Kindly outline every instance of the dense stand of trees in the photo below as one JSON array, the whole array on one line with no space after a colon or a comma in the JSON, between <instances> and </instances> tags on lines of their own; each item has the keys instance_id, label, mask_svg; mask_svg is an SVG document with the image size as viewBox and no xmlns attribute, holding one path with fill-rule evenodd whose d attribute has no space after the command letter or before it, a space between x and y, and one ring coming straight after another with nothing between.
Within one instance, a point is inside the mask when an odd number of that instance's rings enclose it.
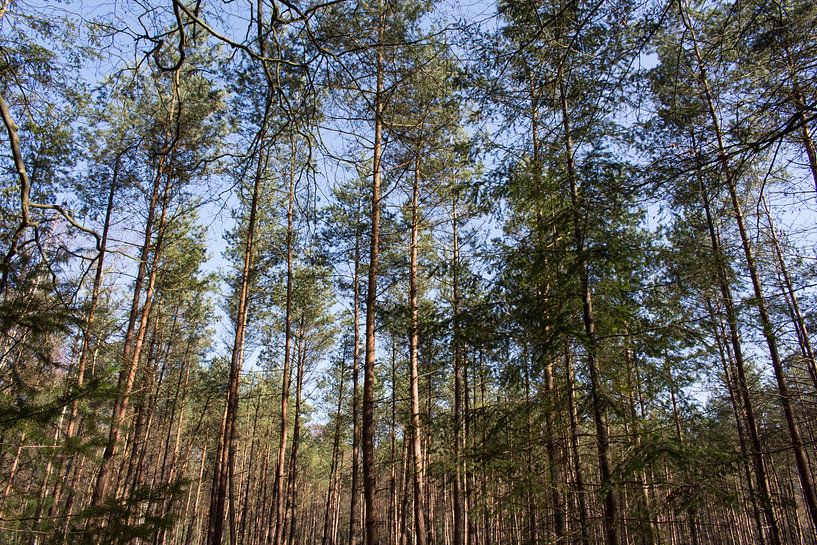
<instances>
[{"instance_id":1,"label":"dense stand of trees","mask_svg":"<svg viewBox=\"0 0 817 545\"><path fill-rule=\"evenodd\" d=\"M12 544L296 545L772 544L817 544L817 363L811 336L817 320L817 150L817 5L806 0L498 1L460 7L413 0L240 0L86 3L6 0L0 9L0 113L3 122L0 215L0 542Z\"/></svg>"}]
</instances>

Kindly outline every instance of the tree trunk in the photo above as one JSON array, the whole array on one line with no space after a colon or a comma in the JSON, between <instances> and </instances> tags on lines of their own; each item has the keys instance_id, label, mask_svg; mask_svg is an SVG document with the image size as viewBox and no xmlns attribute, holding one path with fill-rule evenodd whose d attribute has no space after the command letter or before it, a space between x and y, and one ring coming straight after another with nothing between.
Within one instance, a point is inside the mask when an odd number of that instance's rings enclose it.
<instances>
[{"instance_id":1,"label":"tree trunk","mask_svg":"<svg viewBox=\"0 0 817 545\"><path fill-rule=\"evenodd\" d=\"M353 381L352 394L352 421L353 426L350 497L349 536L348 545L357 545L357 520L359 488L360 446L361 434L359 412L359 360L360 352L359 348L360 324L360 295L359 291L360 281L360 254L359 217L356 217L355 240L353 302L353 366L352 377Z\"/></svg>"},{"instance_id":2,"label":"tree trunk","mask_svg":"<svg viewBox=\"0 0 817 545\"><path fill-rule=\"evenodd\" d=\"M454 456L455 468L453 479L452 499L453 503L453 545L465 545L465 517L462 487L462 443L463 439L462 428L462 362L459 325L460 302L459 283L459 246L457 196L455 191L452 200L452 218L453 240L452 265L452 288L453 292L452 305L453 318L452 347L454 362L454 391L453 414L454 438Z\"/></svg>"},{"instance_id":3,"label":"tree trunk","mask_svg":"<svg viewBox=\"0 0 817 545\"><path fill-rule=\"evenodd\" d=\"M597 358L597 341L587 258L584 238L585 234L582 228L583 221L581 209L583 205L574 162L573 148L565 86L561 73L558 77L564 142L564 150L573 211L573 232L576 256L578 263L582 311L587 354L588 373L590 381L591 408L595 424L597 453L604 507L603 523L606 545L618 545L618 507L616 498L611 486L611 458L609 445L606 400L601 391L602 387Z\"/></svg>"},{"instance_id":4,"label":"tree trunk","mask_svg":"<svg viewBox=\"0 0 817 545\"><path fill-rule=\"evenodd\" d=\"M235 440L240 388L240 376L243 364L243 356L252 281L253 263L255 251L255 236L258 208L265 161L264 146L266 131L266 119L269 113L269 101L268 99L259 139L258 156L250 205L250 211L245 240L236 319L236 329L232 347L229 382L225 409L217 452L207 536L207 545L220 545L222 541L225 510L229 485L229 528L231 545L236 542L237 534L232 486L234 471L236 445Z\"/></svg>"},{"instance_id":5,"label":"tree trunk","mask_svg":"<svg viewBox=\"0 0 817 545\"><path fill-rule=\"evenodd\" d=\"M418 348L419 342L419 321L417 275L419 217L420 175L420 158L418 153L415 158L410 241L409 286L410 327L409 342L410 392L411 426L411 438L412 450L415 536L417 545L426 545L425 494L424 471L421 437Z\"/></svg>"},{"instance_id":6,"label":"tree trunk","mask_svg":"<svg viewBox=\"0 0 817 545\"><path fill-rule=\"evenodd\" d=\"M290 387L291 363L293 270L293 218L295 169L294 160L295 149L294 136L290 134L290 152L292 156L289 173L289 193L287 211L286 257L287 263L286 294L284 361L281 395L280 424L280 438L275 482L274 501L276 518L275 519L274 545L281 545L284 539L283 530L283 525L285 513L285 488L284 475L288 428L288 404Z\"/></svg>"},{"instance_id":7,"label":"tree trunk","mask_svg":"<svg viewBox=\"0 0 817 545\"><path fill-rule=\"evenodd\" d=\"M122 153L118 154L115 161L112 180L110 185L103 228L90 302L84 328L82 345L78 361L75 382L75 386L78 390L84 387L87 362L91 344L91 339L104 273L104 262L106 254L115 194L118 182ZM64 486L71 472L75 459L75 454L65 456L61 456L56 473L57 479L52 495L52 503L48 513L52 519L58 512ZM77 434L79 423L79 402L75 399L71 403L65 434L66 441L73 439Z\"/></svg>"},{"instance_id":8,"label":"tree trunk","mask_svg":"<svg viewBox=\"0 0 817 545\"><path fill-rule=\"evenodd\" d=\"M335 545L332 527L332 516L330 516L330 511L333 505L336 492L336 475L340 472L339 459L341 428L341 412L345 380L345 370L343 364L341 364L340 373L340 381L338 389L338 398L335 417L336 419L333 441L329 480L324 513L324 522L322 532L321 545Z\"/></svg>"},{"instance_id":9,"label":"tree trunk","mask_svg":"<svg viewBox=\"0 0 817 545\"><path fill-rule=\"evenodd\" d=\"M558 394L553 369L553 361L547 363L545 370L546 389L548 400L545 410L545 437L549 472L551 501L553 510L553 520L554 538L557 543L563 541L565 533L564 515L560 487L562 481L560 472L557 447L554 440L556 432L554 424L554 416L558 403Z\"/></svg>"},{"instance_id":10,"label":"tree trunk","mask_svg":"<svg viewBox=\"0 0 817 545\"><path fill-rule=\"evenodd\" d=\"M523 351L523 356L525 397L524 401L525 407L525 439L526 443L525 448L525 471L526 491L527 545L536 545L538 542L538 523L536 499L534 492L534 476L533 447L532 432L533 428L531 414L532 407L531 396L530 363L527 347Z\"/></svg>"},{"instance_id":11,"label":"tree trunk","mask_svg":"<svg viewBox=\"0 0 817 545\"><path fill-rule=\"evenodd\" d=\"M786 263L781 245L779 241L772 217L764 195L761 199L769 228L769 233L779 274L782 278L784 287L784 295L795 330L802 356L812 380L812 384L817 391L817 366L809 332L796 295L796 291Z\"/></svg>"},{"instance_id":12,"label":"tree trunk","mask_svg":"<svg viewBox=\"0 0 817 545\"><path fill-rule=\"evenodd\" d=\"M376 352L375 335L380 233L382 136L383 127L384 85L384 59L382 50L385 30L386 11L381 0L380 26L376 58L376 90L374 100L374 111L375 133L374 138L371 206L371 227L370 256L366 302L365 358L363 404L362 443L365 509L366 545L381 545L380 536L380 527L382 523L379 508L376 502L377 487L376 464L374 446L375 427L374 402Z\"/></svg>"},{"instance_id":13,"label":"tree trunk","mask_svg":"<svg viewBox=\"0 0 817 545\"><path fill-rule=\"evenodd\" d=\"M724 378L729 394L737 429L739 445L742 458L742 464L747 485L749 498L752 508L752 514L759 543L763 543L763 523L757 501L757 497L751 474L749 449L746 444L744 414L740 386L735 377L734 366L734 359L732 353L725 344L727 336L725 332L720 313L716 313L711 302L708 298L706 304L708 312L714 328L713 335L715 339L724 374Z\"/></svg>"},{"instance_id":14,"label":"tree trunk","mask_svg":"<svg viewBox=\"0 0 817 545\"><path fill-rule=\"evenodd\" d=\"M581 539L580 544L587 545L591 543L590 539L586 501L586 494L582 472L581 455L579 440L578 415L575 397L575 381L573 365L571 354L572 350L569 341L564 344L564 358L566 374L568 411L570 434L570 451L574 466L575 484Z\"/></svg>"},{"instance_id":15,"label":"tree trunk","mask_svg":"<svg viewBox=\"0 0 817 545\"><path fill-rule=\"evenodd\" d=\"M289 514L285 526L288 530L288 545L294 545L297 528L297 512L298 506L297 469L301 429L301 411L303 380L306 356L306 342L303 315L302 317L299 332L299 339L297 343L296 353L297 357L296 364L296 384L293 431L293 439L289 463L289 492L287 501Z\"/></svg>"}]
</instances>

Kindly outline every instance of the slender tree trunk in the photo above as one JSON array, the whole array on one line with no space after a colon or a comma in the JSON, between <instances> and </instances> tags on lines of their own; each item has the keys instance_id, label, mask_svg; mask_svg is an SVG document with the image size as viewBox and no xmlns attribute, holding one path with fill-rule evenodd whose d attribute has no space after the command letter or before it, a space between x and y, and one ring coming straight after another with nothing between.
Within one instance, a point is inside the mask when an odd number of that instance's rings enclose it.
<instances>
[{"instance_id":1,"label":"slender tree trunk","mask_svg":"<svg viewBox=\"0 0 817 545\"><path fill-rule=\"evenodd\" d=\"M250 492L251 488L252 465L255 463L255 455L256 433L261 402L260 395L256 394L257 396L253 419L249 450L249 455L247 458L247 484L245 487L243 504L241 511L239 530L239 541L246 544L247 536L247 522L251 500ZM256 393L258 385L254 384Z\"/></svg>"},{"instance_id":2,"label":"slender tree trunk","mask_svg":"<svg viewBox=\"0 0 817 545\"><path fill-rule=\"evenodd\" d=\"M402 482L400 495L401 503L399 510L399 538L398 545L408 545L410 540L409 536L410 532L407 521L408 514L412 508L408 506L410 499L413 498L409 491L411 476L411 467L413 463L413 454L409 455L413 444L404 438L402 445L402 453L403 457L402 470Z\"/></svg>"},{"instance_id":3,"label":"slender tree trunk","mask_svg":"<svg viewBox=\"0 0 817 545\"><path fill-rule=\"evenodd\" d=\"M33 516L32 529L28 542L29 545L38 545L40 536L40 520L45 502L47 501L46 495L53 467L53 459L49 457L44 470L39 492L37 498L37 505ZM60 433L66 413L66 406L64 406L60 416L59 421L55 429L52 442L52 447L56 449L60 437Z\"/></svg>"},{"instance_id":4,"label":"slender tree trunk","mask_svg":"<svg viewBox=\"0 0 817 545\"><path fill-rule=\"evenodd\" d=\"M491 526L492 518L492 504L488 489L488 475L487 462L483 456L481 467L481 481L480 486L481 492L483 536L480 545L492 545L492 530ZM480 375L480 412L481 446L484 451L487 447L486 389L487 373L484 365L483 352L480 351L479 367Z\"/></svg>"},{"instance_id":5,"label":"slender tree trunk","mask_svg":"<svg viewBox=\"0 0 817 545\"><path fill-rule=\"evenodd\" d=\"M463 443L465 452L475 448L476 444L472 434L473 426L473 407L476 397L475 357L468 358L467 353L463 370L463 425L464 432ZM464 506L465 520L465 540L467 545L475 545L477 538L477 518L472 516L474 505L475 477L471 465L466 463L463 468ZM469 377L469 367L472 372Z\"/></svg>"},{"instance_id":6,"label":"slender tree trunk","mask_svg":"<svg viewBox=\"0 0 817 545\"><path fill-rule=\"evenodd\" d=\"M725 382L729 393L737 430L740 450L743 460L742 464L747 485L750 502L752 506L752 513L759 544L763 542L763 523L751 474L749 449L746 444L744 414L740 385L735 377L734 366L734 359L732 353L725 344L727 336L725 332L720 313L716 313L711 302L708 298L706 302L708 312L714 328L713 335L715 339L723 369Z\"/></svg>"},{"instance_id":7,"label":"slender tree trunk","mask_svg":"<svg viewBox=\"0 0 817 545\"><path fill-rule=\"evenodd\" d=\"M142 375L138 390L145 393L137 399L134 413L132 429L125 444L130 443L130 453L128 457L124 479L120 478L118 486L124 496L131 497L134 491L139 485L144 457L150 438L150 428L154 403L161 380L161 375L157 382L156 377L159 370L160 361L164 361L160 353L164 341L161 337L159 326L162 308L157 304L157 310L154 314L151 339L148 345L146 360L146 370ZM165 372L163 363L161 373Z\"/></svg>"},{"instance_id":8,"label":"slender tree trunk","mask_svg":"<svg viewBox=\"0 0 817 545\"><path fill-rule=\"evenodd\" d=\"M811 377L813 386L817 391L817 365L808 329L799 304L793 282L789 272L783 252L765 196L761 196L761 201L769 227L769 233L779 273L782 278L784 287L784 293L795 330L802 356L805 361L808 370Z\"/></svg>"},{"instance_id":9,"label":"slender tree trunk","mask_svg":"<svg viewBox=\"0 0 817 545\"><path fill-rule=\"evenodd\" d=\"M393 336L391 342L392 353L391 358L391 402L390 445L390 491L389 514L389 545L397 545L397 485L397 472L396 468L397 460L396 446L397 424L396 420L397 406L397 384L396 361L397 348Z\"/></svg>"},{"instance_id":10,"label":"slender tree trunk","mask_svg":"<svg viewBox=\"0 0 817 545\"><path fill-rule=\"evenodd\" d=\"M190 522L185 535L184 545L189 545L192 543L195 532L196 522L200 520L199 513L199 509L202 485L204 480L205 463L206 459L207 449L206 447L201 451L201 455L198 479L196 485L195 499L193 503L193 510L190 518Z\"/></svg>"},{"instance_id":11,"label":"slender tree trunk","mask_svg":"<svg viewBox=\"0 0 817 545\"><path fill-rule=\"evenodd\" d=\"M293 545L297 531L298 490L297 485L298 454L300 445L301 425L301 412L303 380L306 356L306 342L303 315L302 317L299 332L298 348L296 350L297 357L296 364L296 383L293 431L293 439L289 463L289 479L288 510L289 515L284 527L289 528L287 544Z\"/></svg>"},{"instance_id":12,"label":"slender tree trunk","mask_svg":"<svg viewBox=\"0 0 817 545\"><path fill-rule=\"evenodd\" d=\"M163 166L168 152L166 148L159 158L149 206L144 239L135 282L129 320L124 339L122 360L124 365L119 375L117 386L117 396L114 403L109 434L95 483L94 491L91 501L93 506L101 506L107 494L110 470L120 438L128 401L134 382L139 361L138 357L134 357L135 349L134 337L141 311L142 323L148 309L149 296L142 307L141 303L142 288L147 272L148 259L150 255L156 206L163 175ZM148 286L148 290L152 293L152 286Z\"/></svg>"},{"instance_id":13,"label":"slender tree trunk","mask_svg":"<svg viewBox=\"0 0 817 545\"><path fill-rule=\"evenodd\" d=\"M271 441L267 443L261 471L262 481L260 495L256 503L256 516L253 525L255 533L255 539L253 543L267 545L269 542L271 519L271 512L268 506L269 493L270 489L269 482L269 472L272 446ZM268 429L268 436L272 436L274 424L270 418L270 425Z\"/></svg>"},{"instance_id":14,"label":"slender tree trunk","mask_svg":"<svg viewBox=\"0 0 817 545\"><path fill-rule=\"evenodd\" d=\"M381 169L384 93L384 58L382 49L384 40L386 11L382 0L381 1L380 23L378 43L376 54L376 88L374 100L374 119L375 125L371 206L371 227L370 256L366 302L365 359L363 405L362 446L365 507L366 545L381 545L380 536L381 516L376 500L377 488L376 464L374 446L375 427L374 402L376 352L375 335L378 273L379 262L381 192Z\"/></svg>"},{"instance_id":15,"label":"slender tree trunk","mask_svg":"<svg viewBox=\"0 0 817 545\"><path fill-rule=\"evenodd\" d=\"M563 130L565 158L573 211L573 234L578 265L583 319L587 353L588 372L590 383L591 408L595 424L597 453L604 507L603 523L606 545L618 545L618 506L614 491L611 486L612 466L609 443L606 402L601 391L602 387L597 358L597 340L591 291L583 228L582 210L583 205L574 162L572 139L565 86L561 73L558 77Z\"/></svg>"},{"instance_id":16,"label":"slender tree trunk","mask_svg":"<svg viewBox=\"0 0 817 545\"><path fill-rule=\"evenodd\" d=\"M672 413L675 428L676 436L679 446L683 449L686 447L684 435L681 424L677 403L676 387L674 378L668 362L665 361L666 365L667 380L669 384ZM698 545L699 539L697 525L697 509L694 503L686 508L687 523L690 535L690 541L691 545Z\"/></svg>"},{"instance_id":17,"label":"slender tree trunk","mask_svg":"<svg viewBox=\"0 0 817 545\"><path fill-rule=\"evenodd\" d=\"M274 545L281 545L284 539L283 530L285 511L285 485L284 474L287 444L288 424L288 405L290 389L292 329L293 259L293 222L295 169L294 158L295 149L294 136L290 135L290 151L292 155L289 173L289 193L287 211L287 248L286 253L287 267L286 290L284 364L282 380L280 419L280 438L276 471L274 496L276 517L275 522Z\"/></svg>"},{"instance_id":18,"label":"slender tree trunk","mask_svg":"<svg viewBox=\"0 0 817 545\"><path fill-rule=\"evenodd\" d=\"M432 544L438 541L439 527L437 513L437 507L440 485L438 481L432 485L427 482L425 502L428 512L427 542ZM426 386L426 417L429 422L433 421L433 381L430 373L427 373ZM432 463L432 455L434 451L433 436L431 433L430 427L426 427L424 446L425 451L424 466L429 467ZM433 360L433 340L429 335L426 344L427 348L429 369Z\"/></svg>"},{"instance_id":19,"label":"slender tree trunk","mask_svg":"<svg viewBox=\"0 0 817 545\"><path fill-rule=\"evenodd\" d=\"M577 500L581 540L581 545L590 545L590 539L586 501L586 494L583 477L579 440L578 417L577 407L575 399L575 380L570 343L566 342L564 346L564 358L566 374L568 411L570 432L570 443L571 457L574 463L575 489Z\"/></svg>"},{"instance_id":20,"label":"slender tree trunk","mask_svg":"<svg viewBox=\"0 0 817 545\"><path fill-rule=\"evenodd\" d=\"M556 432L554 422L554 416L558 402L556 383L553 368L553 362L549 361L545 368L545 377L548 402L545 408L545 439L549 470L550 488L550 494L553 511L553 521L554 537L557 542L564 541L565 531L564 514L560 489L562 479L561 478L558 456L558 449L555 442Z\"/></svg>"},{"instance_id":21,"label":"slender tree trunk","mask_svg":"<svg viewBox=\"0 0 817 545\"><path fill-rule=\"evenodd\" d=\"M12 461L5 487L4 486L2 497L0 497L0 518L4 519L6 518L5 507L6 502L11 493L17 473L22 452L27 435L25 429L20 436L18 446L15 451L15 455Z\"/></svg>"},{"instance_id":22,"label":"slender tree trunk","mask_svg":"<svg viewBox=\"0 0 817 545\"><path fill-rule=\"evenodd\" d=\"M525 429L525 471L526 491L527 545L536 545L538 542L538 523L536 499L534 492L534 476L533 447L532 432L533 428L531 414L532 405L531 398L530 362L526 348L523 352L524 380L525 384L525 410L526 414Z\"/></svg>"},{"instance_id":23,"label":"slender tree trunk","mask_svg":"<svg viewBox=\"0 0 817 545\"><path fill-rule=\"evenodd\" d=\"M419 152L415 157L414 181L413 185L411 226L409 255L409 296L410 318L409 352L410 384L411 434L412 452L415 536L417 545L426 545L425 490L423 456L422 452L419 387L419 363L418 356L419 334L419 313L417 281L418 257L418 248L420 179L421 173Z\"/></svg>"},{"instance_id":24,"label":"slender tree trunk","mask_svg":"<svg viewBox=\"0 0 817 545\"><path fill-rule=\"evenodd\" d=\"M640 405L640 416L642 420L646 418L640 387L641 379L637 369L638 365L635 360L635 355L628 338L626 342L625 357L627 368L627 393L629 400L630 417L632 421L632 432L636 448L640 450L642 446L642 427L639 421L639 411L636 404ZM641 509L640 519L638 523L640 528L639 537L642 543L646 545L653 545L658 534L652 517L647 475L646 469L642 467L637 474L637 483L640 495ZM628 337L630 333L628 329Z\"/></svg>"},{"instance_id":25,"label":"slender tree trunk","mask_svg":"<svg viewBox=\"0 0 817 545\"><path fill-rule=\"evenodd\" d=\"M336 475L340 472L339 461L341 426L341 413L345 380L345 370L343 365L341 365L340 374L340 381L338 389L338 398L335 417L335 427L333 441L329 480L324 513L324 521L321 542L322 545L334 545L335 543L332 528L332 517L330 513L336 493Z\"/></svg>"},{"instance_id":26,"label":"slender tree trunk","mask_svg":"<svg viewBox=\"0 0 817 545\"><path fill-rule=\"evenodd\" d=\"M352 378L353 382L352 391L352 421L353 427L350 496L349 537L348 545L357 545L357 522L359 488L360 446L361 432L359 422L359 395L360 317L360 295L359 291L360 281L360 242L359 209L355 227L355 243L353 291L353 363Z\"/></svg>"},{"instance_id":27,"label":"slender tree trunk","mask_svg":"<svg viewBox=\"0 0 817 545\"><path fill-rule=\"evenodd\" d=\"M251 198L249 205L249 217L245 236L242 268L239 283L236 320L236 328L232 347L229 382L224 415L222 423L214 473L208 522L207 541L208 545L220 545L223 538L223 527L229 486L229 528L231 545L236 542L237 533L232 485L234 474L236 443L236 424L239 406L240 376L243 365L244 346L249 308L255 250L255 236L260 195L266 158L264 146L271 101L268 95L259 136L258 154Z\"/></svg>"},{"instance_id":28,"label":"slender tree trunk","mask_svg":"<svg viewBox=\"0 0 817 545\"><path fill-rule=\"evenodd\" d=\"M453 293L452 306L453 318L452 347L454 362L454 401L453 405L454 445L454 457L455 467L452 491L453 513L453 545L465 545L465 517L462 487L462 447L463 443L462 422L462 361L459 325L460 302L459 283L459 246L457 196L455 191L452 200L452 227L453 241L452 264L452 285Z\"/></svg>"},{"instance_id":29,"label":"slender tree trunk","mask_svg":"<svg viewBox=\"0 0 817 545\"><path fill-rule=\"evenodd\" d=\"M75 387L79 390L84 386L88 357L90 352L91 340L104 273L104 262L106 254L115 194L118 182L121 160L124 151L117 155L114 166L113 175L109 189L105 216L99 251L89 306L84 328L82 345L78 361L75 382ZM61 456L56 473L57 479L52 495L52 503L48 515L53 518L58 512L64 486L71 472L75 459L75 455ZM79 401L75 398L71 403L71 407L66 425L65 436L66 441L73 439L77 434L79 423Z\"/></svg>"},{"instance_id":30,"label":"slender tree trunk","mask_svg":"<svg viewBox=\"0 0 817 545\"><path fill-rule=\"evenodd\" d=\"M340 525L340 515L341 511L340 507L341 495L340 485L341 479L341 473L340 468L344 467L344 458L345 452L342 448L339 453L338 469L335 474L335 492L333 502L330 510L332 514L332 518L331 537L330 541L332 545L339 543L338 536Z\"/></svg>"},{"instance_id":31,"label":"slender tree trunk","mask_svg":"<svg viewBox=\"0 0 817 545\"><path fill-rule=\"evenodd\" d=\"M173 421L176 421L176 428L174 445L167 475L165 473L165 461L163 459L161 480L164 485L169 486L175 484L177 471L182 474L187 466L188 458L184 458L181 469L177 469L181 448L181 442L182 432L185 427L185 409L189 384L190 362L189 350L192 343L188 342L183 359L183 367L180 371L170 421L168 425L168 435L165 443L168 445ZM159 504L162 510L161 515L172 513L176 497L175 493ZM154 541L154 545L164 545L168 534L167 529L162 527ZM164 455L166 460L167 447ZM175 415L178 409L178 417Z\"/></svg>"}]
</instances>

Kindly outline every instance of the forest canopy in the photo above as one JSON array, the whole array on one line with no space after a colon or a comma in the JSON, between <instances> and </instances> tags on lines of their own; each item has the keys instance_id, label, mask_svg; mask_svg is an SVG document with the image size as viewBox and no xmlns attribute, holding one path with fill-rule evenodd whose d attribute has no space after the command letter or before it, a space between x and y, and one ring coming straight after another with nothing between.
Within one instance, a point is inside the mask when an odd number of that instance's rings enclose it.
<instances>
[{"instance_id":1,"label":"forest canopy","mask_svg":"<svg viewBox=\"0 0 817 545\"><path fill-rule=\"evenodd\" d=\"M817 544L817 364L811 336L817 326L817 4L808 0L484 0L468 3L409 0L3 0L0 6L0 515L0 542L11 545L102 544L201 545L624 545Z\"/></svg>"}]
</instances>

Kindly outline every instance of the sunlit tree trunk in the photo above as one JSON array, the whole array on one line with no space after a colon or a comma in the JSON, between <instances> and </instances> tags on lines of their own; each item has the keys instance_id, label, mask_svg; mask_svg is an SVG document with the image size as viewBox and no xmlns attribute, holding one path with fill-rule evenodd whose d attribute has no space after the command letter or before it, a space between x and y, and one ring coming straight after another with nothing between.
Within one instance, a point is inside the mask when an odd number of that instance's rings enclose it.
<instances>
[{"instance_id":1,"label":"sunlit tree trunk","mask_svg":"<svg viewBox=\"0 0 817 545\"><path fill-rule=\"evenodd\" d=\"M413 469L412 473L414 502L415 537L417 545L426 545L426 526L424 469L421 430L419 386L419 360L418 356L419 334L419 318L417 276L419 216L420 179L421 173L419 153L415 158L414 177L412 192L410 245L409 252L409 300L410 322L409 347L410 392L412 461Z\"/></svg>"},{"instance_id":2,"label":"sunlit tree trunk","mask_svg":"<svg viewBox=\"0 0 817 545\"><path fill-rule=\"evenodd\" d=\"M378 272L379 268L381 197L381 170L383 131L384 83L384 63L383 48L386 19L386 10L381 0L378 43L376 49L376 87L374 99L374 137L371 200L371 214L370 255L366 301L365 350L362 438L362 444L365 510L366 545L381 545L380 537L382 521L380 511L376 501L377 489L377 479L374 441L375 437L374 393L375 385L376 346L375 339Z\"/></svg>"}]
</instances>

